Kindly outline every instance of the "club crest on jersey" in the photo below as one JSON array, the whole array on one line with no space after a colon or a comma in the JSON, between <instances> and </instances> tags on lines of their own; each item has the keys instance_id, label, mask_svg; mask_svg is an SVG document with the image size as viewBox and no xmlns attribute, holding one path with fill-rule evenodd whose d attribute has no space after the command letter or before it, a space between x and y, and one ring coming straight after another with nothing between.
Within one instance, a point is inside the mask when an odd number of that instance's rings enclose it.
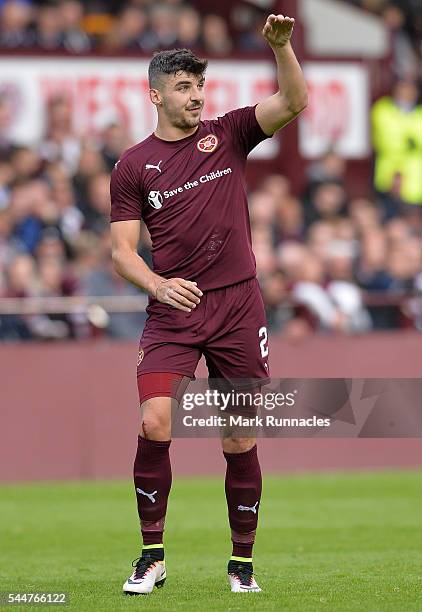
<instances>
[{"instance_id":1,"label":"club crest on jersey","mask_svg":"<svg viewBox=\"0 0 422 612\"><path fill-rule=\"evenodd\" d=\"M202 138L198 141L197 146L198 150L205 153L210 153L214 151L217 147L218 145L218 138L213 134L208 134L208 135Z\"/></svg>"},{"instance_id":2,"label":"club crest on jersey","mask_svg":"<svg viewBox=\"0 0 422 612\"><path fill-rule=\"evenodd\" d=\"M160 209L162 207L163 197L160 191L150 191L148 195L148 201L151 206L156 209Z\"/></svg>"}]
</instances>

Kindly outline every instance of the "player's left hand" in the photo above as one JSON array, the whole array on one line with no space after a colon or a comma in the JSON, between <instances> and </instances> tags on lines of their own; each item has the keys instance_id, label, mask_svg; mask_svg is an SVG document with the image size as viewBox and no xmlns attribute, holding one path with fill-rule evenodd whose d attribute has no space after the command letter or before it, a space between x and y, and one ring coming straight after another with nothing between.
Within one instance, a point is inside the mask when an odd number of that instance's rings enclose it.
<instances>
[{"instance_id":1,"label":"player's left hand","mask_svg":"<svg viewBox=\"0 0 422 612\"><path fill-rule=\"evenodd\" d=\"M262 31L264 37L271 47L284 47L290 39L292 34L295 21L294 19L280 14L278 15L271 14L269 15Z\"/></svg>"}]
</instances>

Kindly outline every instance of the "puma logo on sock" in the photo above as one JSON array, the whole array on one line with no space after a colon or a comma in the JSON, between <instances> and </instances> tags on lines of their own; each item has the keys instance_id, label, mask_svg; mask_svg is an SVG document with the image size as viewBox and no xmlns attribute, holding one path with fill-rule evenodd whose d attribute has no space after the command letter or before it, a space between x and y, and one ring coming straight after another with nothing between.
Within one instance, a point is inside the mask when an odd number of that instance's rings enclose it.
<instances>
[{"instance_id":1,"label":"puma logo on sock","mask_svg":"<svg viewBox=\"0 0 422 612\"><path fill-rule=\"evenodd\" d=\"M139 488L136 488L136 491L141 494L147 497L153 504L156 501L154 496L157 494L157 490L151 493L148 493Z\"/></svg>"},{"instance_id":2,"label":"puma logo on sock","mask_svg":"<svg viewBox=\"0 0 422 612\"><path fill-rule=\"evenodd\" d=\"M240 511L250 511L254 513L255 515L257 512L257 506L259 502L258 500L254 505L255 506L250 507L242 505L239 505L237 509Z\"/></svg>"}]
</instances>

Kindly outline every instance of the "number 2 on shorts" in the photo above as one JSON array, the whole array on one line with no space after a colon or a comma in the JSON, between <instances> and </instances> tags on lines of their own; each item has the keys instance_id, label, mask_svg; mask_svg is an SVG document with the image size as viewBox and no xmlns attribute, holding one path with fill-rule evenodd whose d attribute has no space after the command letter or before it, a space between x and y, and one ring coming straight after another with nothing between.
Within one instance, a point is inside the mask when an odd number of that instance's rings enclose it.
<instances>
[{"instance_id":1,"label":"number 2 on shorts","mask_svg":"<svg viewBox=\"0 0 422 612\"><path fill-rule=\"evenodd\" d=\"M261 354L262 358L263 358L267 357L269 352L268 343L268 334L267 329L264 325L258 330L258 335L260 339L259 345L260 345Z\"/></svg>"}]
</instances>

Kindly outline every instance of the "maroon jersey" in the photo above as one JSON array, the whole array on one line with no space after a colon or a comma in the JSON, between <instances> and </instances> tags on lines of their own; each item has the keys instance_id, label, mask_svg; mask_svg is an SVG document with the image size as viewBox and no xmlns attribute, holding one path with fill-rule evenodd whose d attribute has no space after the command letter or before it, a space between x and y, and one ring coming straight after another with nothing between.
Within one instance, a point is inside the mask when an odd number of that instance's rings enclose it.
<instances>
[{"instance_id":1,"label":"maroon jersey","mask_svg":"<svg viewBox=\"0 0 422 612\"><path fill-rule=\"evenodd\" d=\"M125 152L113 171L111 178L111 222L144 219L151 236L153 268L156 273L166 278L178 277L197 282L201 290L215 289L241 282L255 276L255 259L252 251L250 226L245 185L244 171L247 155L258 143L268 137L256 121L255 107L246 107L229 112L216 120L202 121L194 134L176 141L164 141L153 134L143 141Z\"/></svg>"}]
</instances>

